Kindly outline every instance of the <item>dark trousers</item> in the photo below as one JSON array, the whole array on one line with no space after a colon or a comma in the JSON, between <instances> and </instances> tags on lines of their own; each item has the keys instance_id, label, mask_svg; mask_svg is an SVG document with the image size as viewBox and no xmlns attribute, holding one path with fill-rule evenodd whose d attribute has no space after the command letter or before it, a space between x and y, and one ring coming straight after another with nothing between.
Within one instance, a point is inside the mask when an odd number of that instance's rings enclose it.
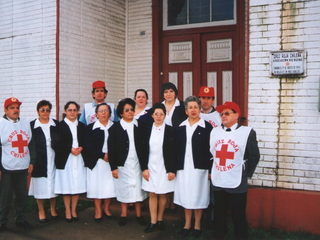
<instances>
[{"instance_id":1,"label":"dark trousers","mask_svg":"<svg viewBox=\"0 0 320 240\"><path fill-rule=\"evenodd\" d=\"M26 220L25 214L27 205L28 198L27 179L27 170L19 172L14 172L12 173L2 172L0 183L0 224L6 224L8 220L8 215L13 194L14 194L14 202L15 218L15 222L21 222Z\"/></svg>"},{"instance_id":2,"label":"dark trousers","mask_svg":"<svg viewBox=\"0 0 320 240\"><path fill-rule=\"evenodd\" d=\"M234 227L234 239L241 240L248 239L248 226L246 218L246 210L247 192L243 193L230 193L223 191L214 191L215 208L214 215L214 237L218 239L223 239L227 233L227 212L229 208L232 214L232 218Z\"/></svg>"}]
</instances>

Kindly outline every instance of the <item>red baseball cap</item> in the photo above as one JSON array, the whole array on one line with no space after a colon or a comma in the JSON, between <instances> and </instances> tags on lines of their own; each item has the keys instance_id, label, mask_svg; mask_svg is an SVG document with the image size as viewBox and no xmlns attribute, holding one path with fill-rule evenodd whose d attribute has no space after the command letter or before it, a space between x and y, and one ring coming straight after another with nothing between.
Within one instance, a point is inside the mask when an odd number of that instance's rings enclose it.
<instances>
[{"instance_id":1,"label":"red baseball cap","mask_svg":"<svg viewBox=\"0 0 320 240\"><path fill-rule=\"evenodd\" d=\"M202 86L199 91L199 92L198 96L201 97L214 97L214 89L215 88L211 87Z\"/></svg>"},{"instance_id":2,"label":"red baseball cap","mask_svg":"<svg viewBox=\"0 0 320 240\"><path fill-rule=\"evenodd\" d=\"M220 113L225 109L231 109L238 113L240 117L241 113L240 108L235 102L226 102L222 105L220 105L216 107L216 110Z\"/></svg>"},{"instance_id":3,"label":"red baseball cap","mask_svg":"<svg viewBox=\"0 0 320 240\"><path fill-rule=\"evenodd\" d=\"M23 103L21 102L16 98L12 97L7 99L6 99L4 103L4 108L6 108L11 104L15 103L19 104L19 106Z\"/></svg>"},{"instance_id":4,"label":"red baseball cap","mask_svg":"<svg viewBox=\"0 0 320 240\"><path fill-rule=\"evenodd\" d=\"M92 83L92 87L93 89L98 88L106 88L106 85L104 81L103 81L97 80L99 81L96 81Z\"/></svg>"}]
</instances>

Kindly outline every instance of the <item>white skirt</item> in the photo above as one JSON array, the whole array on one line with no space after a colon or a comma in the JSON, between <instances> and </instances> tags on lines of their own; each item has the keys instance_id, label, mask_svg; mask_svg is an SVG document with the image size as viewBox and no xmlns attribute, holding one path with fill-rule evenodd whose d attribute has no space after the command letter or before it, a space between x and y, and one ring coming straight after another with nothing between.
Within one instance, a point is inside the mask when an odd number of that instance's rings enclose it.
<instances>
[{"instance_id":1,"label":"white skirt","mask_svg":"<svg viewBox=\"0 0 320 240\"><path fill-rule=\"evenodd\" d=\"M142 189L148 192L151 192L157 194L164 194L175 191L174 190L174 188L175 180L169 181L168 179L168 175L165 168L164 161L163 157L158 155L152 154L149 158L148 168L149 172L149 181L148 181L144 179L142 181Z\"/></svg>"},{"instance_id":2,"label":"white skirt","mask_svg":"<svg viewBox=\"0 0 320 240\"><path fill-rule=\"evenodd\" d=\"M101 199L112 198L116 197L114 179L112 176L112 174L109 162L105 162L104 160L100 159L98 159L98 160L95 167L91 170L92 169L87 168L87 198Z\"/></svg>"},{"instance_id":3,"label":"white skirt","mask_svg":"<svg viewBox=\"0 0 320 240\"><path fill-rule=\"evenodd\" d=\"M82 157L81 154L77 156L70 154L66 163L65 169L57 169L56 171L55 184L55 194L78 194L85 193L87 189L86 188L86 167L84 166L84 162Z\"/></svg>"},{"instance_id":4,"label":"white skirt","mask_svg":"<svg viewBox=\"0 0 320 240\"><path fill-rule=\"evenodd\" d=\"M183 207L186 209L205 209L208 207L209 203L210 182L208 179L208 170L194 169L195 168L189 169L191 168L177 171L175 186L174 197L174 203Z\"/></svg>"}]
</instances>

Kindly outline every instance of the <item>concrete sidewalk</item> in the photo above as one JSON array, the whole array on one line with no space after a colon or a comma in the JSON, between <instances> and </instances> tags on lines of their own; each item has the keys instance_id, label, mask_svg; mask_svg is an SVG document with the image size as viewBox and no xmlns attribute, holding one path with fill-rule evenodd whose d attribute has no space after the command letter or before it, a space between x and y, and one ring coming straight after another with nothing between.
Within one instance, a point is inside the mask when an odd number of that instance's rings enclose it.
<instances>
[{"instance_id":1,"label":"concrete sidewalk","mask_svg":"<svg viewBox=\"0 0 320 240\"><path fill-rule=\"evenodd\" d=\"M113 201L111 208L115 219L109 220L105 217L102 222L98 223L94 222L94 207L90 207L79 212L78 215L80 219L78 222L68 223L65 222L63 212L59 212L60 218L57 220L53 220L47 215L49 222L44 224L38 221L38 213L27 213L27 220L35 227L31 230L25 230L16 228L12 213L10 213L9 220L7 224L7 230L0 233L0 239L6 240L31 239L47 240L52 239L100 239L133 240L137 239L152 240L180 239L177 234L181 227L178 220L180 218L180 214L174 213L165 213L164 222L167 230L163 231L156 230L150 233L144 233L143 231L145 227L138 224L136 220L134 211L128 211L128 218L127 225L123 227L119 227L118 223L120 216L120 203ZM147 223L150 220L148 207L143 210L143 215Z\"/></svg>"}]
</instances>

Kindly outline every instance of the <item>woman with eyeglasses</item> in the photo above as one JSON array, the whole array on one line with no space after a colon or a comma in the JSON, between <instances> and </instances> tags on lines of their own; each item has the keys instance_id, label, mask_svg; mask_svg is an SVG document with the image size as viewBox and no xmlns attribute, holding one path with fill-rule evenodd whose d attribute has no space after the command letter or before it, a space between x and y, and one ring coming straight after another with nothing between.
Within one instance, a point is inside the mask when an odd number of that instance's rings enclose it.
<instances>
[{"instance_id":1,"label":"woman with eyeglasses","mask_svg":"<svg viewBox=\"0 0 320 240\"><path fill-rule=\"evenodd\" d=\"M141 148L141 124L134 117L135 103L133 99L125 98L120 101L117 107L117 111L118 117L122 119L109 128L108 149L109 161L111 168L113 177L115 178L116 196L117 200L121 203L121 215L119 223L120 227L126 225L127 221L127 209L129 203L135 203L135 207L136 219L141 225L145 225L145 222L141 215L141 202L146 199L147 195L141 188L142 177L140 164L138 163L142 153Z\"/></svg>"},{"instance_id":2,"label":"woman with eyeglasses","mask_svg":"<svg viewBox=\"0 0 320 240\"><path fill-rule=\"evenodd\" d=\"M66 117L58 124L59 136L58 142L56 143L54 148L56 153L55 161L56 165L55 189L55 193L62 195L65 207L65 221L68 223L79 220L76 210L77 204L79 199L79 195L87 191L86 184L86 167L83 158L85 145L86 127L84 124L78 121L78 115L80 108L79 104L73 101L69 101L64 107Z\"/></svg>"},{"instance_id":3,"label":"woman with eyeglasses","mask_svg":"<svg viewBox=\"0 0 320 240\"><path fill-rule=\"evenodd\" d=\"M188 119L181 123L178 130L177 165L177 171L174 195L174 203L181 206L185 209L185 224L179 235L182 237L186 237L189 233L191 228L192 213L194 212L195 221L193 229L193 237L196 238L200 236L201 232L201 228L200 223L202 214L202 210L207 208L209 204L209 197L210 181L209 171L212 165L210 149L210 134L212 129L212 125L200 117L201 104L199 99L193 96L191 96L185 99L185 109Z\"/></svg>"},{"instance_id":4,"label":"woman with eyeglasses","mask_svg":"<svg viewBox=\"0 0 320 240\"><path fill-rule=\"evenodd\" d=\"M115 190L114 181L109 163L107 140L109 135L108 130L114 123L109 119L112 113L110 106L105 103L98 104L95 110L97 121L88 125L86 133L86 144L87 148L86 153L87 179L87 198L94 199L95 213L94 221L98 223L102 221L102 214L106 215L108 219L112 219L112 215L110 208L111 198L116 197ZM102 202L103 204L103 211L102 208Z\"/></svg>"},{"instance_id":5,"label":"woman with eyeglasses","mask_svg":"<svg viewBox=\"0 0 320 240\"><path fill-rule=\"evenodd\" d=\"M145 228L144 233L152 232L154 229L165 230L165 226L163 222L163 215L165 210L167 199L166 194L174 191L174 183L176 168L175 140L174 128L164 123L166 113L165 106L160 103L156 103L151 110L151 115L154 120L153 126L143 128L142 141L142 146L144 150L144 154L140 161L143 176L142 185L142 189L150 193L149 202L149 207L151 218L149 225Z\"/></svg>"},{"instance_id":6,"label":"woman with eyeglasses","mask_svg":"<svg viewBox=\"0 0 320 240\"><path fill-rule=\"evenodd\" d=\"M56 211L56 199L57 195L54 192L55 175L56 169L54 160L55 156L55 152L52 148L52 144L57 138L57 130L56 126L59 122L49 117L52 108L52 104L46 100L41 100L37 105L38 118L30 122L32 133L32 139L35 143L35 151L30 151L31 158L34 159L34 167L29 189L29 195L35 197L38 207L39 212L38 214L40 223L46 223L47 221L44 205L45 199L50 199L50 211L53 219L57 219L58 215Z\"/></svg>"}]
</instances>

